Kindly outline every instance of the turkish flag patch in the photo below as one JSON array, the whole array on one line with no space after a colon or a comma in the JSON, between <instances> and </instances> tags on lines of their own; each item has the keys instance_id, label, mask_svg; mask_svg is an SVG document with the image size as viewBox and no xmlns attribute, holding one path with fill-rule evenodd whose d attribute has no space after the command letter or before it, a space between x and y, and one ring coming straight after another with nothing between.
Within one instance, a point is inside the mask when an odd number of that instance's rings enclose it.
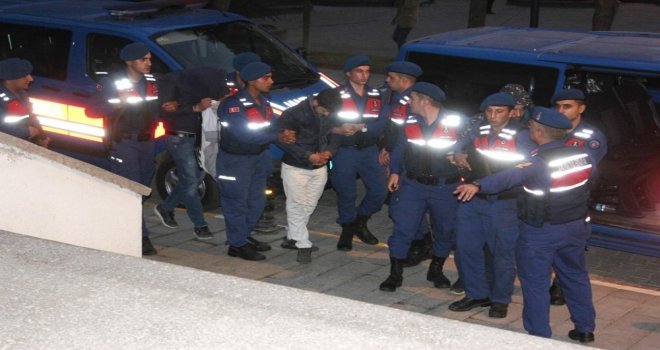
<instances>
[{"instance_id":1,"label":"turkish flag patch","mask_svg":"<svg viewBox=\"0 0 660 350\"><path fill-rule=\"evenodd\" d=\"M229 109L229 113L238 113L240 110L240 108L238 107L230 107Z\"/></svg>"}]
</instances>

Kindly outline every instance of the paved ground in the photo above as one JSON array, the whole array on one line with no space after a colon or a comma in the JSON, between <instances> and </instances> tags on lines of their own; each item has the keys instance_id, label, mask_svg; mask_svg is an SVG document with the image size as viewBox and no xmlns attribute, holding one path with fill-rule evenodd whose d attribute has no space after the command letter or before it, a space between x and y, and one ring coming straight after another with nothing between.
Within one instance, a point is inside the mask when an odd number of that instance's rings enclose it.
<instances>
[{"instance_id":1,"label":"paved ground","mask_svg":"<svg viewBox=\"0 0 660 350\"><path fill-rule=\"evenodd\" d=\"M389 273L388 251L386 245L370 246L355 241L353 252L338 252L335 247L340 227L334 222L336 215L334 191L327 190L309 224L313 243L319 246L319 252L313 254L313 262L305 266L295 262L296 252L280 248L279 244L286 233L283 229L273 234L255 234L255 238L272 243L273 248L264 262L250 262L226 256L224 221L218 213L207 213L207 219L213 231L217 232L215 239L205 242L195 240L192 235L192 225L183 210L177 210L176 217L180 224L180 229L169 229L160 225L157 217L152 212L152 200L145 207L145 215L159 254L149 259L187 266L209 271L278 284L405 310L522 332L522 298L518 283L508 317L501 320L489 319L485 308L463 313L452 312L447 309L448 304L460 298L443 290L433 288L425 279L428 261L419 266L405 269L404 286L394 293L381 292L377 287ZM596 347L608 349L656 349L660 339L660 259L600 249L591 248L587 256L593 282L593 290L597 313ZM566 307L552 307L551 318L556 339L567 340L566 334L572 327ZM373 217L369 228L384 242L391 232L391 221L387 218L385 209ZM280 198L276 203L274 214L278 224L285 225L284 205ZM453 281L458 276L452 259L448 259L447 276Z\"/></svg>"}]
</instances>

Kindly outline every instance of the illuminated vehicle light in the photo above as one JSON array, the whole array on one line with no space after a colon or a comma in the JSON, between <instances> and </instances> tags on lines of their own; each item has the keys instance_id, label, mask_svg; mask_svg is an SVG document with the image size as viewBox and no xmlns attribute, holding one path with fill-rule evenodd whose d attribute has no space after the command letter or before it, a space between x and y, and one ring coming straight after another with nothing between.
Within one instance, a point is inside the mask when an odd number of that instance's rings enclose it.
<instances>
[{"instance_id":1,"label":"illuminated vehicle light","mask_svg":"<svg viewBox=\"0 0 660 350\"><path fill-rule=\"evenodd\" d=\"M166 131L164 127L163 122L159 122L155 130L154 131L154 139L156 139L166 134Z\"/></svg>"},{"instance_id":2,"label":"illuminated vehicle light","mask_svg":"<svg viewBox=\"0 0 660 350\"><path fill-rule=\"evenodd\" d=\"M30 98L30 102L32 103L33 111L46 131L70 136L98 142L102 142L102 138L105 134L103 127L103 120L91 118L87 117L83 107L70 105L34 98Z\"/></svg>"}]
</instances>

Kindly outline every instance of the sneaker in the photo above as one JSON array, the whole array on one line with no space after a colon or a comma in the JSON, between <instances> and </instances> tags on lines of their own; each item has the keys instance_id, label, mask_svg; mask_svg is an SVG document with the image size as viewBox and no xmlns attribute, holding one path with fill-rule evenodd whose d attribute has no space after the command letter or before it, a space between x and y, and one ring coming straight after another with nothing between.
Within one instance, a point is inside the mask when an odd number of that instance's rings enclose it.
<instances>
[{"instance_id":1,"label":"sneaker","mask_svg":"<svg viewBox=\"0 0 660 350\"><path fill-rule=\"evenodd\" d=\"M250 245L256 251L267 251L271 250L270 244L263 242L257 240L252 237L247 237L248 245Z\"/></svg>"},{"instance_id":2,"label":"sneaker","mask_svg":"<svg viewBox=\"0 0 660 350\"><path fill-rule=\"evenodd\" d=\"M157 255L157 251L156 250L152 244L149 238L143 236L142 241L142 255L145 256Z\"/></svg>"},{"instance_id":3,"label":"sneaker","mask_svg":"<svg viewBox=\"0 0 660 350\"><path fill-rule=\"evenodd\" d=\"M310 263L312 260L311 256L312 250L312 248L299 248L296 260L297 262L305 264Z\"/></svg>"},{"instance_id":4,"label":"sneaker","mask_svg":"<svg viewBox=\"0 0 660 350\"><path fill-rule=\"evenodd\" d=\"M465 293L465 291L464 286L462 281L459 276L459 278L450 286L450 293L457 295L464 295Z\"/></svg>"},{"instance_id":5,"label":"sneaker","mask_svg":"<svg viewBox=\"0 0 660 350\"><path fill-rule=\"evenodd\" d=\"M196 238L200 240L208 240L214 238L214 234L210 232L207 226L202 226L204 227L195 228L193 233Z\"/></svg>"},{"instance_id":6,"label":"sneaker","mask_svg":"<svg viewBox=\"0 0 660 350\"><path fill-rule=\"evenodd\" d=\"M161 221L162 225L169 228L177 228L178 224L175 220L173 211L165 211L159 204L154 207L154 213L158 216Z\"/></svg>"},{"instance_id":7,"label":"sneaker","mask_svg":"<svg viewBox=\"0 0 660 350\"><path fill-rule=\"evenodd\" d=\"M294 250L295 249L300 249L298 248L297 248L296 243L297 241L293 239L288 239L285 237L284 237L282 242L279 246L285 249L290 249ZM315 252L319 250L320 249L316 246L311 246L312 252Z\"/></svg>"}]
</instances>

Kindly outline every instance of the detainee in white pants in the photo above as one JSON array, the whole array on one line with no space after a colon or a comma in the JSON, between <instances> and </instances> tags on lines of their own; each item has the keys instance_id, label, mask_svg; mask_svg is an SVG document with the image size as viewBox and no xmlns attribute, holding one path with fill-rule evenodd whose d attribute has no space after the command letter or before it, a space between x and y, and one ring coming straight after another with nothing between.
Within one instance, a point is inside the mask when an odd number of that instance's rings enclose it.
<instances>
[{"instance_id":1,"label":"detainee in white pants","mask_svg":"<svg viewBox=\"0 0 660 350\"><path fill-rule=\"evenodd\" d=\"M323 167L316 169L305 169L291 166L282 162L281 173L286 199L286 208L288 229L287 238L295 240L297 248L312 248L312 243L309 239L309 234L307 226L310 217L316 208L318 202L324 190L325 185L327 181L327 168Z\"/></svg>"}]
</instances>

